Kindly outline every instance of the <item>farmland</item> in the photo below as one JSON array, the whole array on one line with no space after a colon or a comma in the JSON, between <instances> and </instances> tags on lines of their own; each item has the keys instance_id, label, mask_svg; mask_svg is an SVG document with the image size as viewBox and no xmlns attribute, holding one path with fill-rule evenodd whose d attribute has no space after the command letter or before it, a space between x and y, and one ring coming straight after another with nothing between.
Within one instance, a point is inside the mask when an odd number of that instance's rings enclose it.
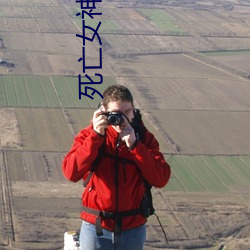
<instances>
[{"instance_id":1,"label":"farmland","mask_svg":"<svg viewBox=\"0 0 250 250\"><path fill-rule=\"evenodd\" d=\"M201 156L177 156L169 159L169 162L174 166L173 171L173 175L169 185L167 186L167 190L176 191L186 191L190 192L194 191L199 192L228 192L241 187L243 188L247 186L247 182L249 181L249 173L250 168L249 164L250 156L243 156L236 157L228 156L207 156L203 155Z\"/></svg>"},{"instance_id":2,"label":"farmland","mask_svg":"<svg viewBox=\"0 0 250 250\"><path fill-rule=\"evenodd\" d=\"M249 64L250 54L249 17L250 7L247 1L234 1L232 7L228 2L200 1L152 1L110 1L101 2L95 11L103 14L92 19L86 17L86 24L95 28L101 20L100 33L102 47L97 40L86 42L86 65L95 65L99 57L99 47L103 48L103 69L86 71L97 82L99 77L93 77L96 73L103 74L103 83L90 85L102 93L107 86L118 83L128 86L133 93L136 107L140 107L146 127L154 133L159 142L162 153L171 166L172 172L169 184L161 190L153 187L154 205L168 236L169 244L165 242L158 222L154 216L149 217L146 250L161 249L217 249L223 244L235 250L249 249L250 141L250 97ZM83 183L71 183L66 181L61 171L61 161L73 142L73 137L79 130L88 125L101 98L96 93L93 100L83 95L79 100L78 83L78 74L82 74L82 64L77 61L82 55L82 40L75 35L81 34L82 20L76 13L80 11L79 4L66 0L61 1L55 0L0 0L0 58L15 64L14 69L0 65L0 233L0 248L11 247L29 250L62 248L64 231L79 229L79 203ZM87 34L91 38L91 30Z\"/></svg>"},{"instance_id":3,"label":"farmland","mask_svg":"<svg viewBox=\"0 0 250 250\"><path fill-rule=\"evenodd\" d=\"M37 76L31 75L21 76L15 75L13 76L5 76L1 77L0 82L0 87L1 91L0 95L0 105L8 107L91 107L95 108L101 100L100 95L93 101L89 102L84 98L79 99L78 85L78 77L48 76ZM93 84L93 87L97 89L101 92L109 85L116 83L113 77L104 77L103 84L98 86L98 84ZM86 77L82 77L81 81L84 82L90 82ZM98 78L92 77L93 81L97 81ZM84 86L82 86L82 92L84 92Z\"/></svg>"}]
</instances>

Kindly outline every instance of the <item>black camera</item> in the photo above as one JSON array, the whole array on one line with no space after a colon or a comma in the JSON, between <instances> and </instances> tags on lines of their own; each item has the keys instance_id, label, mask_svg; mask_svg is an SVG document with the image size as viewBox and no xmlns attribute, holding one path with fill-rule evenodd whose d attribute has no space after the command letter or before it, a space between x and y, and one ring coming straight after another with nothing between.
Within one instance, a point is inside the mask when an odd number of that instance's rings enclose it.
<instances>
[{"instance_id":1,"label":"black camera","mask_svg":"<svg viewBox=\"0 0 250 250\"><path fill-rule=\"evenodd\" d=\"M102 113L102 115L106 115L107 117L108 125L121 125L123 122L123 113L118 111L114 111L112 112L106 112Z\"/></svg>"}]
</instances>

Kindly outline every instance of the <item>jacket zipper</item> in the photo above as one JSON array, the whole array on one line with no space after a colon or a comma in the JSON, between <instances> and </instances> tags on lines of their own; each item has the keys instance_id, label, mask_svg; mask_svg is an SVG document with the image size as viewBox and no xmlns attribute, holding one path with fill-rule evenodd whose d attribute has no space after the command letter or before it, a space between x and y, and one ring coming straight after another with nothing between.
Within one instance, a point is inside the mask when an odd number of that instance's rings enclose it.
<instances>
[{"instance_id":1,"label":"jacket zipper","mask_svg":"<svg viewBox=\"0 0 250 250\"><path fill-rule=\"evenodd\" d=\"M125 185L126 181L126 162L125 158L122 162L123 178L124 182Z\"/></svg>"},{"instance_id":2,"label":"jacket zipper","mask_svg":"<svg viewBox=\"0 0 250 250\"><path fill-rule=\"evenodd\" d=\"M118 170L119 166L117 165L119 164L118 159L118 145L116 148L115 157L114 166L115 170L114 168L115 172L115 178L114 182L115 180L116 194L116 213L118 210L118 204L119 192L118 187L119 189L119 183L118 179L119 175Z\"/></svg>"},{"instance_id":3,"label":"jacket zipper","mask_svg":"<svg viewBox=\"0 0 250 250\"><path fill-rule=\"evenodd\" d=\"M118 137L117 141L115 155L114 167L115 173L115 179L116 195L116 207L115 212L116 216L115 221L115 234L119 234L121 229L120 226L121 219L120 219L118 214L119 202L119 169L118 152L118 148L120 143L120 139ZM115 246L116 244L116 240L115 241ZM116 236L114 237L116 238Z\"/></svg>"}]
</instances>

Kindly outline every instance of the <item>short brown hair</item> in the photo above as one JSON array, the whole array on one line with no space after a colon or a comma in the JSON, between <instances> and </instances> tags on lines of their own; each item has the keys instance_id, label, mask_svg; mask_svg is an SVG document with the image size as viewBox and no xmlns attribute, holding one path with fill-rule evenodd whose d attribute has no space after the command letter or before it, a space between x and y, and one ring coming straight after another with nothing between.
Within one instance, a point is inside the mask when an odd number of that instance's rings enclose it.
<instances>
[{"instance_id":1,"label":"short brown hair","mask_svg":"<svg viewBox=\"0 0 250 250\"><path fill-rule=\"evenodd\" d=\"M109 86L104 92L103 95L103 99L102 103L105 108L107 108L109 102L122 101L126 101L131 102L132 106L133 104L133 97L131 93L128 88L122 85L111 85L113 86Z\"/></svg>"}]
</instances>

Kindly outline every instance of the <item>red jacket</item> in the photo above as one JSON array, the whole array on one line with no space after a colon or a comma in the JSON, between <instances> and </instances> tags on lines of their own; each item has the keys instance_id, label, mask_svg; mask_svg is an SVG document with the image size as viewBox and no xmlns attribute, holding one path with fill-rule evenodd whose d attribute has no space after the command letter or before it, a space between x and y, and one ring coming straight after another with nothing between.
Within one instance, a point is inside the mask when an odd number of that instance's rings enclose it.
<instances>
[{"instance_id":1,"label":"red jacket","mask_svg":"<svg viewBox=\"0 0 250 250\"><path fill-rule=\"evenodd\" d=\"M94 131L91 125L84 129L76 136L72 147L63 160L62 169L66 178L74 182L76 182L82 179L86 179L87 175L91 168L92 163L98 155L98 148L105 142L104 156L101 158L100 163L89 182L82 195L82 201L83 205L97 210L109 212L122 211L126 211L139 208L145 189L144 182L142 176L153 186L160 188L164 187L167 183L170 177L170 167L164 159L163 155L159 151L159 145L153 134L146 130L144 142L138 141L135 147L131 151L127 148L125 143L121 143L116 149L117 144L118 134L111 126L107 128L105 137L98 134ZM133 228L144 224L147 220L139 214L123 218L121 230ZM105 154L115 155L118 150L118 156L125 159L118 162L118 188L116 188L114 157L105 157ZM113 219L102 219L101 226L109 230L114 231L115 223ZM85 212L81 212L81 218L95 225L96 220L96 216ZM135 164L131 164L132 160Z\"/></svg>"}]
</instances>

